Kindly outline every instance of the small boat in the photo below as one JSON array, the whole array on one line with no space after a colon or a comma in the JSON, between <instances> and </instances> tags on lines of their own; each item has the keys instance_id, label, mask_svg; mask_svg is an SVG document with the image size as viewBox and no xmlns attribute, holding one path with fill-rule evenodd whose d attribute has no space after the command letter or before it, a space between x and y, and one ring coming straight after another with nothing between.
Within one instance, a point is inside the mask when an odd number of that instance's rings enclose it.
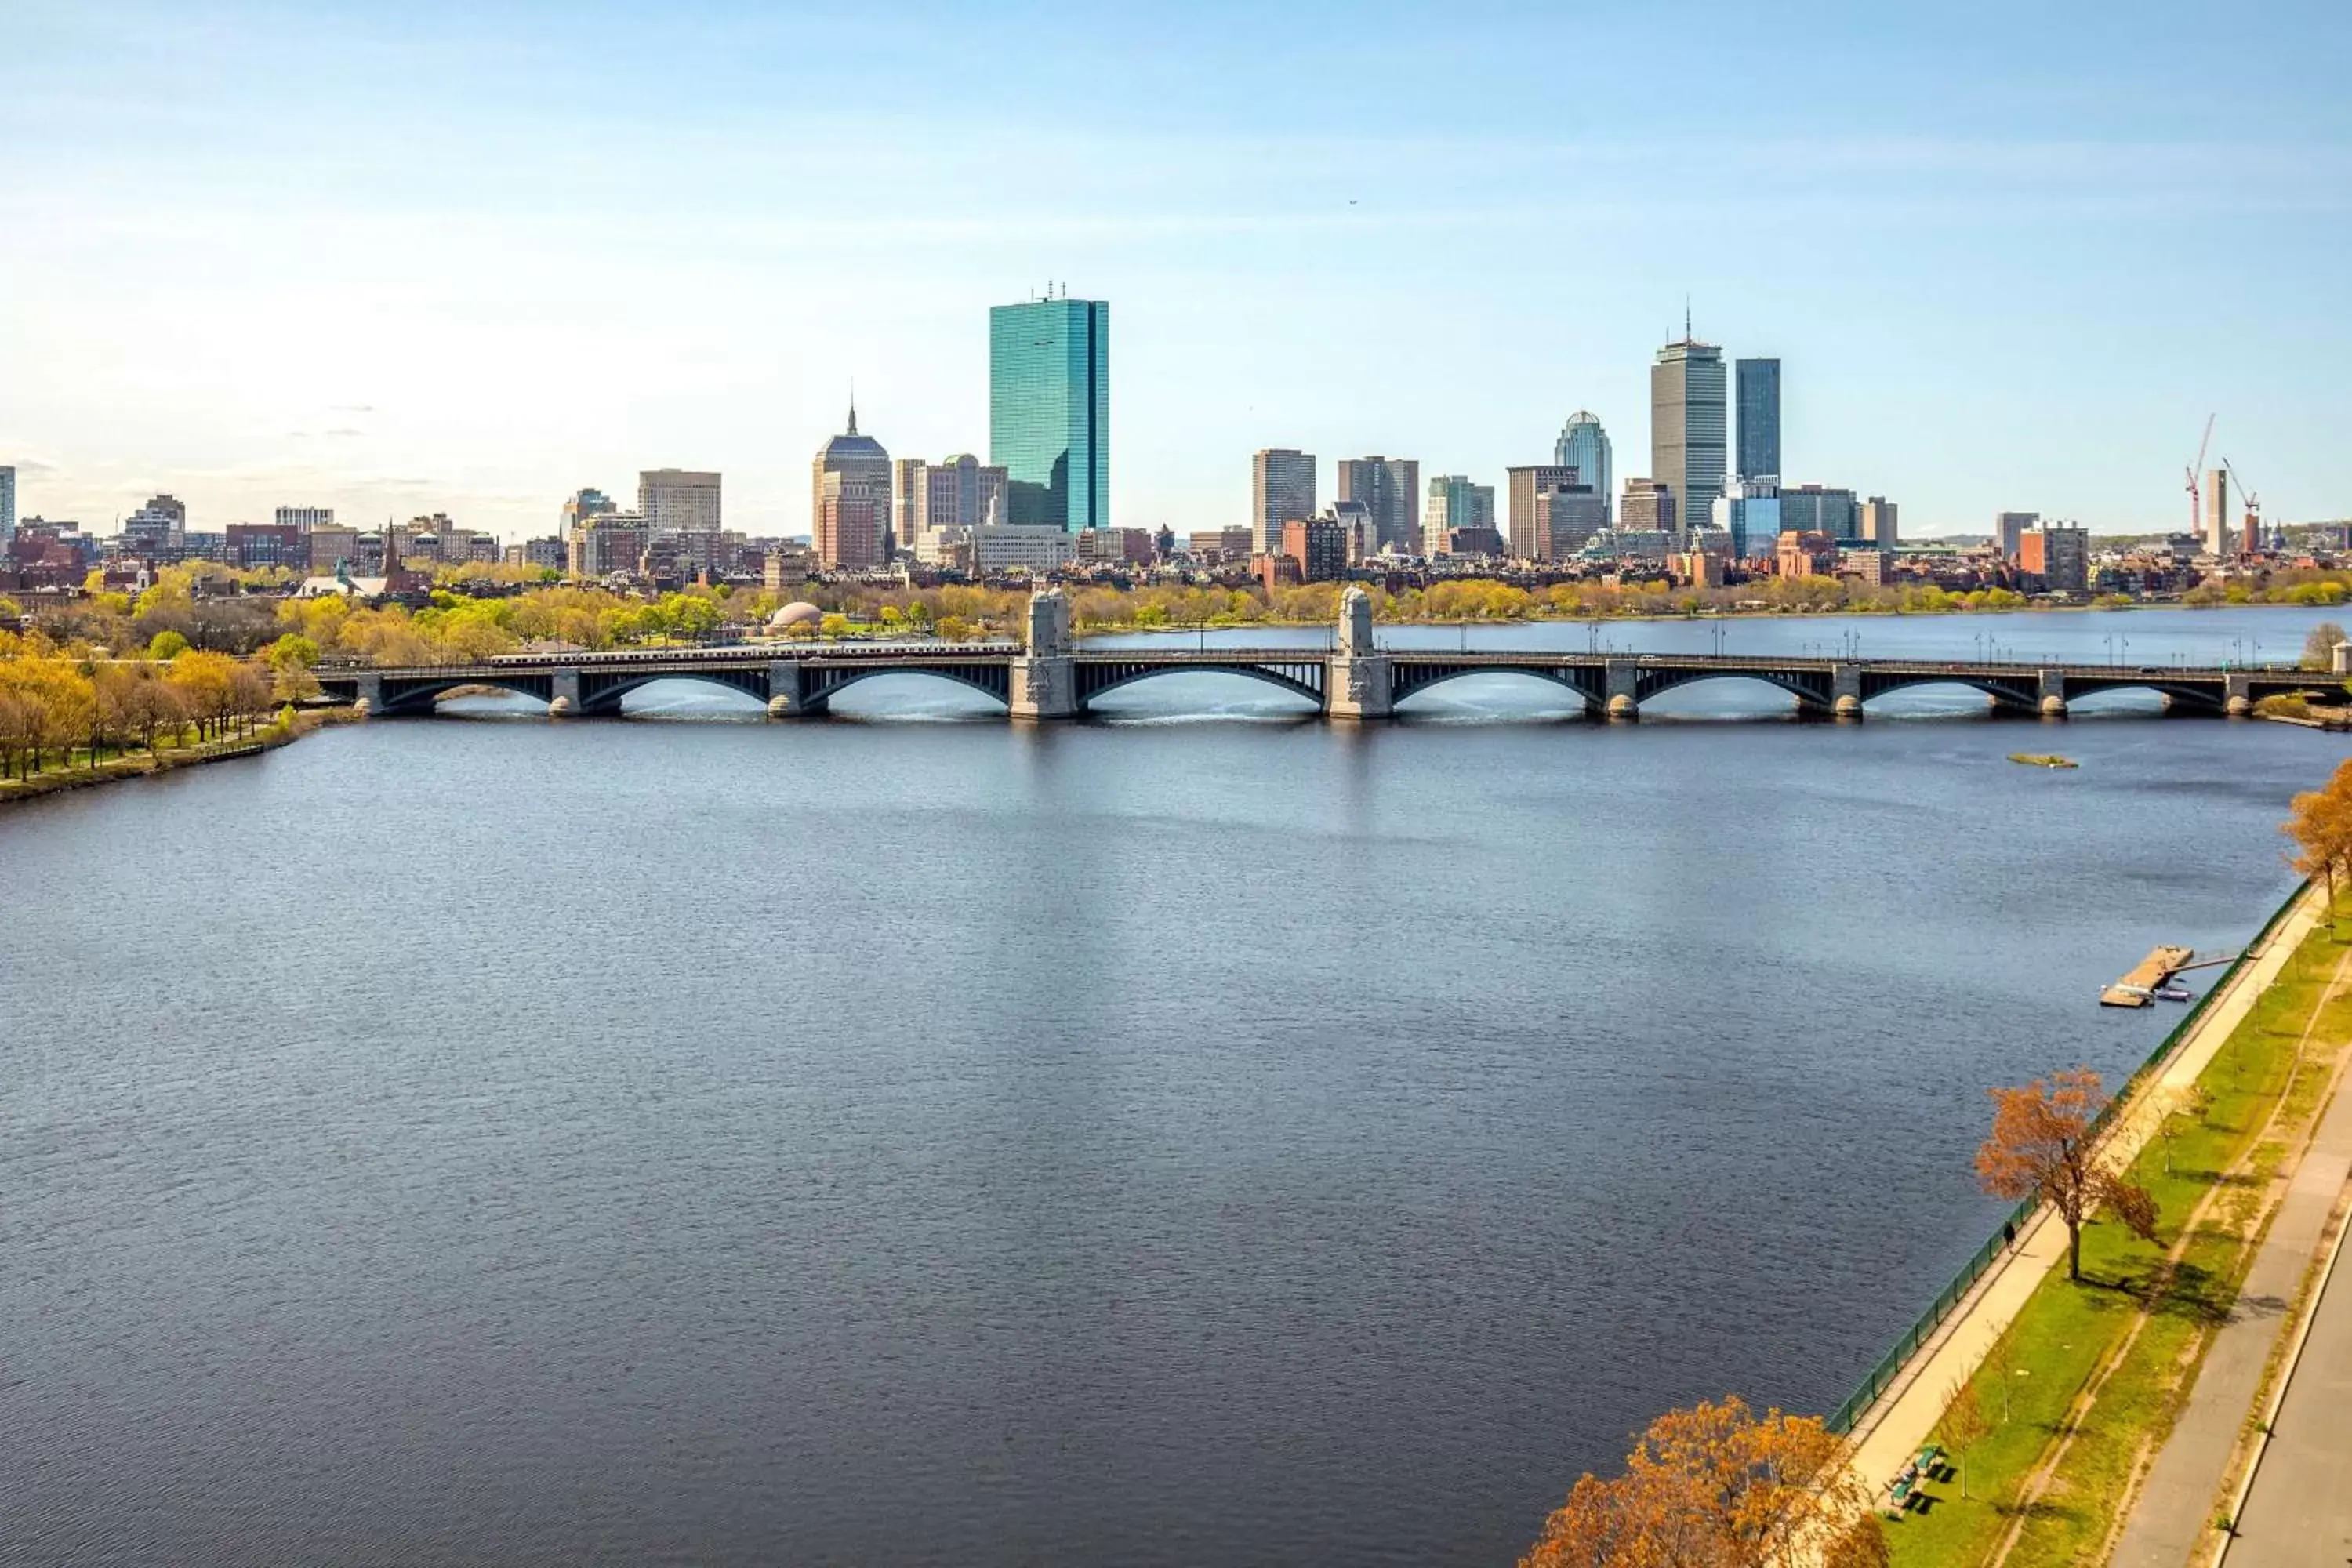
<instances>
[{"instance_id":1,"label":"small boat","mask_svg":"<svg viewBox=\"0 0 2352 1568\"><path fill-rule=\"evenodd\" d=\"M2188 1003L2194 1000L2194 994L2185 986L2167 984L2153 989L2150 994L2159 1000L2176 1003Z\"/></svg>"}]
</instances>

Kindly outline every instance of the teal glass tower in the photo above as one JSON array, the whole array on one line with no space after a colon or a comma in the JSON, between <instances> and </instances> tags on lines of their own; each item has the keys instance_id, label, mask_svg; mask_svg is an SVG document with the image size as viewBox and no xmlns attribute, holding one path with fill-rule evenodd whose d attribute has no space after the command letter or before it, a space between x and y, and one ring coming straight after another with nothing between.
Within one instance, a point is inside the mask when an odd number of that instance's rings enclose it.
<instances>
[{"instance_id":1,"label":"teal glass tower","mask_svg":"<svg viewBox=\"0 0 2352 1568\"><path fill-rule=\"evenodd\" d=\"M1109 527L1108 491L1108 302L1052 298L991 308L991 462L1007 469L1007 522L1080 530Z\"/></svg>"}]
</instances>

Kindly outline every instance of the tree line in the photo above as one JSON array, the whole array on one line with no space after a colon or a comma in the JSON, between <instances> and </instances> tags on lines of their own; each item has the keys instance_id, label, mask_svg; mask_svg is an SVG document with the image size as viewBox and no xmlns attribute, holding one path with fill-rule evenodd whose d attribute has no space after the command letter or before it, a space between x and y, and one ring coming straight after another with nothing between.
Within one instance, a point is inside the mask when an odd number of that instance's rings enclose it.
<instances>
[{"instance_id":1,"label":"tree line","mask_svg":"<svg viewBox=\"0 0 2352 1568\"><path fill-rule=\"evenodd\" d=\"M40 635L0 631L0 779L24 779L55 766L96 768L110 756L249 734L285 701L316 689L297 648L257 658L191 648L177 633L161 634L150 648L122 658L102 647L59 647Z\"/></svg>"}]
</instances>

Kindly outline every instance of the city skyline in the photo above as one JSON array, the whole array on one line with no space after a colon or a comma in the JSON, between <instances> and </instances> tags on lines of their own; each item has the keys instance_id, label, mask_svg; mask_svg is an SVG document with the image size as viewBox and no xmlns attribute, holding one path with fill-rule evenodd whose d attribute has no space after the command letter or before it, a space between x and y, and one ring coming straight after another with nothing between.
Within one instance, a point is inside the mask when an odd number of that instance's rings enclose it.
<instances>
[{"instance_id":1,"label":"city skyline","mask_svg":"<svg viewBox=\"0 0 2352 1568\"><path fill-rule=\"evenodd\" d=\"M45 307L0 324L0 461L18 467L19 510L107 527L159 489L210 519L265 521L278 504L331 506L345 520L442 510L511 539L541 531L550 499L653 461L728 472L730 516L755 532L806 532L800 464L856 380L866 423L910 453L984 450L988 354L976 312L1057 279L1121 309L1116 523L1212 527L1246 507L1235 455L1276 443L1323 452L1392 451L1485 479L1546 457L1566 412L1588 407L1638 450L1647 359L1692 304L1699 336L1799 363L1784 414L1792 479L1901 496L1916 534L1978 529L2004 507L2079 517L2104 531L2164 527L2202 424L2282 520L2340 516L2352 485L2326 394L2352 332L2324 300L2346 237L2347 110L2325 86L2343 16L2249 17L2231 41L2238 66L2277 85L2258 128L2204 94L2158 17L2116 37L2093 16L2035 18L2042 50L1997 50L1979 14L1889 19L1869 30L1703 7L1683 19L1621 17L1577 46L1624 65L1693 30L1759 74L1806 65L1854 89L1794 102L1724 89L1686 95L1671 136L1643 130L1628 73L1604 72L1571 117L1496 94L1465 104L1443 131L1402 131L1356 104L1306 130L1264 88L1297 71L1430 59L1495 71L1570 36L1571 20L1521 7L1476 30L1389 13L1348 30L1314 6L1268 16L1235 52L1244 13L1212 4L1187 28L1144 6L1081 38L1005 17L748 16L703 5L660 15L624 3L554 27L541 14L408 16L367 4L320 7L299 27L236 27L237 0L200 20L158 5L74 7L35 0L20 11L0 141L10 148L0 287ZM1055 73L1071 90L940 107L908 88L940 60ZM583 93L513 91L517 81L594 81L612 58L696 75L711 91L623 106ZM907 73L878 96L789 68L814 46L867 55L885 45ZM796 192L847 166L889 192L884 216L835 215ZM1754 226L1870 233L1868 246L1738 246L1728 237ZM1725 232L1718 247L1587 244L1695 223ZM1331 376L1380 328L1386 374ZM1436 236L1493 235L1472 276ZM2177 325L2192 302L2210 354L2183 353Z\"/></svg>"}]
</instances>

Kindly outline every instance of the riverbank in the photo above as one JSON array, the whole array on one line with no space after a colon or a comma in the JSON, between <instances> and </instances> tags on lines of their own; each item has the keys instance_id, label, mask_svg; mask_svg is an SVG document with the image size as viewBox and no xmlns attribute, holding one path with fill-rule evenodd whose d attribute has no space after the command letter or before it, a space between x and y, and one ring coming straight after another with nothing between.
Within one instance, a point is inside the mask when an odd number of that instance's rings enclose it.
<instances>
[{"instance_id":1,"label":"riverbank","mask_svg":"<svg viewBox=\"0 0 2352 1568\"><path fill-rule=\"evenodd\" d=\"M2103 1218L2084 1227L2083 1284L2065 1278L2066 1228L2046 1207L1860 1425L1852 1466L1878 1497L1908 1458L1932 1440L1957 1450L1951 1412L1964 1389L1990 1427L1966 1448L1966 1496L1952 1458L1888 1529L1897 1564L1947 1565L2101 1560L2111 1546L2129 1494L2177 1417L2270 1218L2269 1178L2307 1136L2331 1080L2333 1046L2352 1024L2352 1003L2338 991L2345 952L2324 924L2325 892L2309 889L2282 911L2270 933L2117 1108L2105 1143L2108 1155L2157 1197L2161 1221L2153 1244Z\"/></svg>"},{"instance_id":2,"label":"riverbank","mask_svg":"<svg viewBox=\"0 0 2352 1568\"><path fill-rule=\"evenodd\" d=\"M59 793L157 775L184 768L254 756L297 741L328 725L351 721L357 717L348 709L315 708L295 711L287 721L259 727L247 735L116 756L90 767L50 769L26 778L0 780L0 807Z\"/></svg>"}]
</instances>

